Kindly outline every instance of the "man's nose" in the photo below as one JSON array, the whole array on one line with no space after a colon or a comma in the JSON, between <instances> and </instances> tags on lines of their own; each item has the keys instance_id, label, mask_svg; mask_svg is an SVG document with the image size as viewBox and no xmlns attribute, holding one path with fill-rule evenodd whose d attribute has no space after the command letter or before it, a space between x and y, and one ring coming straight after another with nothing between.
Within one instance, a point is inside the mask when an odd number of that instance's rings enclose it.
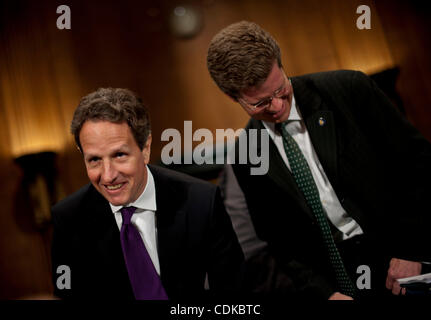
<instances>
[{"instance_id":1,"label":"man's nose","mask_svg":"<svg viewBox=\"0 0 431 320\"><path fill-rule=\"evenodd\" d=\"M103 163L102 171L101 176L103 184L104 183L112 183L115 179L117 175L117 172L114 165L108 160L105 160Z\"/></svg>"},{"instance_id":2,"label":"man's nose","mask_svg":"<svg viewBox=\"0 0 431 320\"><path fill-rule=\"evenodd\" d=\"M267 108L269 112L274 113L279 112L283 105L283 99L281 98L274 97L271 102L269 107Z\"/></svg>"}]
</instances>

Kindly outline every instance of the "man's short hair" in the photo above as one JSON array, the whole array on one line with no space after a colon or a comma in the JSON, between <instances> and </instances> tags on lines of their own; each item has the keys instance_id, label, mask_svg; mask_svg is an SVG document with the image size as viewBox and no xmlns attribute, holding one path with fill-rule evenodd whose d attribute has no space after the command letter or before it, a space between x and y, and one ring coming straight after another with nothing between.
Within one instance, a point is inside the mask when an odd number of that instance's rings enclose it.
<instances>
[{"instance_id":1,"label":"man's short hair","mask_svg":"<svg viewBox=\"0 0 431 320\"><path fill-rule=\"evenodd\" d=\"M71 125L71 133L74 135L75 141L80 150L82 151L79 135L83 125L87 121L108 121L114 123L121 123L126 122L130 128L136 142L140 149L143 149L151 130L149 115L146 107L143 103L141 98L131 91L127 89L117 88L99 88L98 90L83 97L74 113Z\"/></svg>"},{"instance_id":2,"label":"man's short hair","mask_svg":"<svg viewBox=\"0 0 431 320\"><path fill-rule=\"evenodd\" d=\"M280 48L272 36L258 25L254 23L245 21L241 21L230 25L216 34L210 43L207 58L207 66L211 76L220 89L235 100L239 98L242 90L261 85L267 78L272 68L275 61L277 61L279 67L282 68Z\"/></svg>"}]
</instances>

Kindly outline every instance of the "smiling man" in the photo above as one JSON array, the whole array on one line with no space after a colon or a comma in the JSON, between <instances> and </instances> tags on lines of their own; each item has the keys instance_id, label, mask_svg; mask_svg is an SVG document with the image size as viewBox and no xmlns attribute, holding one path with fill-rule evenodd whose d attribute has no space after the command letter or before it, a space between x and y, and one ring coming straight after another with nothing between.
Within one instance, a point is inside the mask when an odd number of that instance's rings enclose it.
<instances>
[{"instance_id":1,"label":"smiling man","mask_svg":"<svg viewBox=\"0 0 431 320\"><path fill-rule=\"evenodd\" d=\"M147 183L147 171L146 167L150 157L151 135L149 135L142 150L134 142L134 138L127 123L113 123L105 121L86 121L82 127L80 133L80 141L82 150L85 150L84 155L84 159L87 170L88 176L93 185L112 205L117 206L130 203L136 200L143 192Z\"/></svg>"},{"instance_id":2,"label":"smiling man","mask_svg":"<svg viewBox=\"0 0 431 320\"><path fill-rule=\"evenodd\" d=\"M90 183L53 207L54 233L52 247L52 260L55 294L62 298L111 298L149 300L183 299L202 298L205 288L205 279L208 274L209 289L214 295L235 293L240 283L240 272L243 256L228 216L224 208L219 190L215 185L169 170L150 165L151 133L148 113L140 98L127 89L102 88L84 97L75 111L71 127L77 146L82 153ZM70 286L58 286L57 271L66 265L70 271Z\"/></svg>"},{"instance_id":3,"label":"smiling man","mask_svg":"<svg viewBox=\"0 0 431 320\"><path fill-rule=\"evenodd\" d=\"M378 298L406 293L395 279L421 274L426 266L420 262L430 261L429 249L423 246L430 242L427 229L430 219L429 205L431 170L431 144L403 118L369 77L358 71L339 70L292 77L288 77L282 63L280 48L272 36L255 23L243 21L228 26L216 34L209 45L207 63L210 75L221 90L241 106L250 117L246 130L266 130L271 138L269 148L269 169L266 175L250 175L251 160L246 165L234 160L232 167L227 165L224 183L225 201L243 248L251 268L250 287L264 294L275 294L322 299ZM364 267L370 267L371 273L362 278L372 279L367 285L357 285L358 271ZM236 159L243 157L236 147Z\"/></svg>"}]
</instances>

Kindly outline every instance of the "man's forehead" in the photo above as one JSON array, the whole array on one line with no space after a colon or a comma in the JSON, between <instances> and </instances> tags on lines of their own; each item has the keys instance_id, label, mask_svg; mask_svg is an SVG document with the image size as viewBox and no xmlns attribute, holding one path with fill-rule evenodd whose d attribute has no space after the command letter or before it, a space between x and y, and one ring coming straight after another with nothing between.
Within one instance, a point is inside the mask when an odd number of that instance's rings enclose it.
<instances>
[{"instance_id":1,"label":"man's forehead","mask_svg":"<svg viewBox=\"0 0 431 320\"><path fill-rule=\"evenodd\" d=\"M127 124L128 123L115 123L107 121L86 121L83 126L80 133L80 140L83 147L85 150L85 146L90 147L93 149L102 148L123 148L129 145L133 139L131 131Z\"/></svg>"},{"instance_id":2,"label":"man's forehead","mask_svg":"<svg viewBox=\"0 0 431 320\"><path fill-rule=\"evenodd\" d=\"M124 136L132 133L130 128L126 122L122 122L118 123L104 120L99 120L88 120L83 123L81 130L80 135L84 134L85 135L89 134L94 135L101 134L101 135Z\"/></svg>"}]
</instances>

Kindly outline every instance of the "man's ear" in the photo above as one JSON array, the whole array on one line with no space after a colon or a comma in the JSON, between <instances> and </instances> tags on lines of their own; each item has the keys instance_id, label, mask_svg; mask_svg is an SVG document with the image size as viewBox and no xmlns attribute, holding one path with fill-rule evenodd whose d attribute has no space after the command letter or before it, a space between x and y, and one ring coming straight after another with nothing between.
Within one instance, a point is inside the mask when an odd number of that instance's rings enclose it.
<instances>
[{"instance_id":1,"label":"man's ear","mask_svg":"<svg viewBox=\"0 0 431 320\"><path fill-rule=\"evenodd\" d=\"M150 133L146 141L142 151L144 158L145 163L148 164L150 159L151 148L152 136Z\"/></svg>"}]
</instances>

